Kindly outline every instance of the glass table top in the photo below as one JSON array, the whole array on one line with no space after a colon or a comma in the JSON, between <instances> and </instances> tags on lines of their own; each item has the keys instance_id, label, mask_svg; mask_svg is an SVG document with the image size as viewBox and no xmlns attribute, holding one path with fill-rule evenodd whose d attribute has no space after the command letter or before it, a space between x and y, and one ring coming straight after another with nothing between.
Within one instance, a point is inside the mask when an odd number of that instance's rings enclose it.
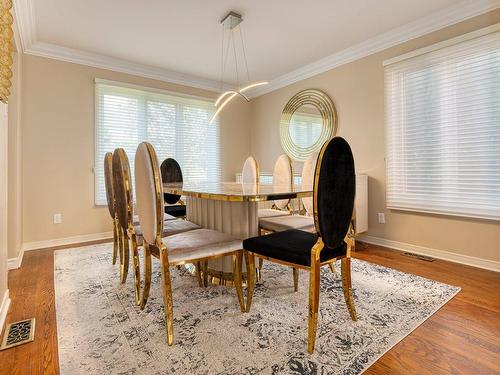
<instances>
[{"instance_id":1,"label":"glass table top","mask_svg":"<svg viewBox=\"0 0 500 375\"><path fill-rule=\"evenodd\" d=\"M233 182L192 182L186 181L183 183L169 183L163 184L164 193L216 200L235 201L262 201L308 197L312 197L313 193L312 189L304 189L299 185L286 185L258 183L257 184Z\"/></svg>"}]
</instances>

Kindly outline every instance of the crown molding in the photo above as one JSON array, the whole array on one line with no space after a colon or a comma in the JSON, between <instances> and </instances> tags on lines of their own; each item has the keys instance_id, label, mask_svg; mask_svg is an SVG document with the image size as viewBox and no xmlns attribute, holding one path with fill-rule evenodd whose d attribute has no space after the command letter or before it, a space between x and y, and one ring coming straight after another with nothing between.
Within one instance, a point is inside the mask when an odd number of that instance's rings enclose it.
<instances>
[{"instance_id":1,"label":"crown molding","mask_svg":"<svg viewBox=\"0 0 500 375\"><path fill-rule=\"evenodd\" d=\"M15 16L15 22L17 25L19 35L20 45L21 48L17 47L24 52L35 42L36 38L36 24L34 10L34 6L31 0L14 0L13 5Z\"/></svg>"},{"instance_id":2,"label":"crown molding","mask_svg":"<svg viewBox=\"0 0 500 375\"><path fill-rule=\"evenodd\" d=\"M98 54L83 51L43 42L36 42L23 52L28 54L48 58L99 68L167 82L206 90L215 92L219 92L221 87L219 81L210 80L165 69L128 61Z\"/></svg>"},{"instance_id":3,"label":"crown molding","mask_svg":"<svg viewBox=\"0 0 500 375\"><path fill-rule=\"evenodd\" d=\"M249 97L253 98L281 88L375 53L481 14L500 8L500 0L480 0L476 1L464 0L457 4L428 16L394 29L297 69L271 80L268 85L255 89ZM134 62L37 41L36 32L36 18L32 0L14 0L14 9L19 31L21 45L23 53L49 58L105 69L207 90L216 92L220 92L220 82Z\"/></svg>"},{"instance_id":4,"label":"crown molding","mask_svg":"<svg viewBox=\"0 0 500 375\"><path fill-rule=\"evenodd\" d=\"M488 0L472 1L466 0L426 17L417 20L374 37L348 48L328 56L310 64L304 66L271 80L268 85L255 89L250 97L256 97L276 90L319 74L378 52L449 26L490 11L500 8L500 0Z\"/></svg>"}]
</instances>

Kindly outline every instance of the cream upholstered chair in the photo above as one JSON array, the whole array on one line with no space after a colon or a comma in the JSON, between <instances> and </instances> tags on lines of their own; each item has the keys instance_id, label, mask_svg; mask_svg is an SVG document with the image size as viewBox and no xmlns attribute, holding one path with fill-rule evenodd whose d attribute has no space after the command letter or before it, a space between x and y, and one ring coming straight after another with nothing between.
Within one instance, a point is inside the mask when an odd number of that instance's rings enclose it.
<instances>
[{"instance_id":1,"label":"cream upholstered chair","mask_svg":"<svg viewBox=\"0 0 500 375\"><path fill-rule=\"evenodd\" d=\"M243 166L242 173L242 181L240 182L247 184L255 184L259 182L259 168L258 163L254 157L253 156L249 156L245 161Z\"/></svg>"},{"instance_id":2,"label":"cream upholstered chair","mask_svg":"<svg viewBox=\"0 0 500 375\"><path fill-rule=\"evenodd\" d=\"M275 164L273 172L273 184L276 184L293 187L293 171L292 164L290 158L285 154L281 154L278 158ZM261 228L260 219L264 218L288 215L290 214L290 199L284 199L282 200L277 200L273 201L273 206L269 209L259 209L258 213L259 219L259 225Z\"/></svg>"},{"instance_id":3,"label":"cream upholstered chair","mask_svg":"<svg viewBox=\"0 0 500 375\"><path fill-rule=\"evenodd\" d=\"M107 203L108 208L110 215L112 219L113 229L113 248L112 265L116 264L118 253L121 257L121 252L119 252L120 245L119 226L116 210L115 197L113 185L113 177L112 164L113 154L110 152L106 152L104 159L104 166L105 184Z\"/></svg>"},{"instance_id":4,"label":"cream upholstered chair","mask_svg":"<svg viewBox=\"0 0 500 375\"><path fill-rule=\"evenodd\" d=\"M314 350L319 312L320 276L320 267L341 260L342 287L345 300L351 319L357 321L357 316L351 290L351 249L352 241L347 235L351 220L354 203L355 189L355 171L353 155L350 146L343 138L336 137L323 144L315 169L313 215L318 232L314 233L293 229L282 232L277 232L262 236L250 238L243 241L249 267L255 264L254 257L258 256L274 262L304 269L310 271L309 296L308 331L308 340L307 351L312 354ZM254 285L253 273L248 274L248 294L246 310L250 310Z\"/></svg>"},{"instance_id":5,"label":"cream upholstered chair","mask_svg":"<svg viewBox=\"0 0 500 375\"><path fill-rule=\"evenodd\" d=\"M112 161L113 183L117 218L119 223L118 234L120 238L120 279L122 283L125 283L128 274L130 250L130 241L132 241L132 247L137 247L136 236L133 223L133 203L131 185L131 175L129 161L124 148L118 148L113 151ZM136 293L138 296L138 289Z\"/></svg>"},{"instance_id":6,"label":"cream upholstered chair","mask_svg":"<svg viewBox=\"0 0 500 375\"><path fill-rule=\"evenodd\" d=\"M315 231L314 219L313 218L313 197L308 197L306 198L302 198L302 202L305 210L306 215L292 215L264 218L260 219L260 227L268 231L277 232L292 229L297 229L311 232ZM314 171L316 166L316 162L318 157L318 153L313 153L305 160L301 177L301 183L303 190L312 190L314 177Z\"/></svg>"},{"instance_id":7,"label":"cream upholstered chair","mask_svg":"<svg viewBox=\"0 0 500 375\"><path fill-rule=\"evenodd\" d=\"M129 160L125 151L123 148L116 148L113 154L112 159L113 189L115 200L115 207L118 224L118 229L120 260L120 278L122 283L125 283L128 273L130 253L130 245L134 254L136 254L138 244L142 243L142 232L140 226L134 222L134 212L132 190L132 184ZM164 232L162 236L165 236L200 228L198 225L184 220L171 220L167 218L172 224L168 226L169 230ZM135 285L136 298L136 302L139 303L139 286ZM138 258L134 257L134 268L138 267Z\"/></svg>"},{"instance_id":8,"label":"cream upholstered chair","mask_svg":"<svg viewBox=\"0 0 500 375\"><path fill-rule=\"evenodd\" d=\"M160 260L163 285L163 296L168 345L173 345L173 306L171 280L168 267L188 263L194 263L223 256L232 255L235 274L235 286L241 311L245 311L245 304L243 298L241 275L242 251L242 242L233 236L213 230L205 229L198 229L162 238L163 224L170 225L171 221L164 222L163 191L157 157L154 149L151 144L144 142L137 147L135 159L135 176L137 200L137 211L139 215L144 241L144 287L141 297L141 308L144 308L148 297L151 284L151 254ZM139 269L135 267L135 284L140 286L140 276Z\"/></svg>"}]
</instances>

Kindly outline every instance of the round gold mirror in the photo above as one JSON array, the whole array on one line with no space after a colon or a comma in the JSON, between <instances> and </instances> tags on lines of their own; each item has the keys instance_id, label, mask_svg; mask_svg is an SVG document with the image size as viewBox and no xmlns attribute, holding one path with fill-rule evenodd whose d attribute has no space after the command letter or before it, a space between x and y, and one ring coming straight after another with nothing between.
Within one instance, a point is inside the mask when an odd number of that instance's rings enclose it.
<instances>
[{"instance_id":1,"label":"round gold mirror","mask_svg":"<svg viewBox=\"0 0 500 375\"><path fill-rule=\"evenodd\" d=\"M334 105L330 97L325 93L319 90L309 89L300 92L293 96L286 105L282 113L280 127L280 135L282 147L291 158L298 161L304 161L311 153L319 151L322 145L336 134L337 126L337 117Z\"/></svg>"}]
</instances>

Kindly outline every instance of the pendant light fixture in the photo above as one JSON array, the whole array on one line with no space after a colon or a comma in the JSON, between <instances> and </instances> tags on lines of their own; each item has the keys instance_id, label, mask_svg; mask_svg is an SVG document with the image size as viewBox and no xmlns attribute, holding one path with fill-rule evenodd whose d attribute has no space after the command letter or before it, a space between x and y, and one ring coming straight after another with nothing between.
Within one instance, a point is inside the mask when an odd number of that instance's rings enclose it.
<instances>
[{"instance_id":1,"label":"pendant light fixture","mask_svg":"<svg viewBox=\"0 0 500 375\"><path fill-rule=\"evenodd\" d=\"M268 84L266 81L250 83L250 77L246 53L241 24L243 20L241 15L231 11L221 20L222 30L221 67L221 94L214 104L217 109L210 121L210 125L214 121L216 117L229 102L238 95L247 101L251 101L245 93L249 90L256 87ZM229 61L231 58L234 62L234 70L236 81L236 89L224 91L224 77L228 69ZM244 78L240 75L239 67L245 68L246 84L240 88L240 78ZM242 47L240 53L238 53L237 43ZM238 37L238 33L240 42L237 41ZM232 57L229 56L232 51Z\"/></svg>"}]
</instances>

